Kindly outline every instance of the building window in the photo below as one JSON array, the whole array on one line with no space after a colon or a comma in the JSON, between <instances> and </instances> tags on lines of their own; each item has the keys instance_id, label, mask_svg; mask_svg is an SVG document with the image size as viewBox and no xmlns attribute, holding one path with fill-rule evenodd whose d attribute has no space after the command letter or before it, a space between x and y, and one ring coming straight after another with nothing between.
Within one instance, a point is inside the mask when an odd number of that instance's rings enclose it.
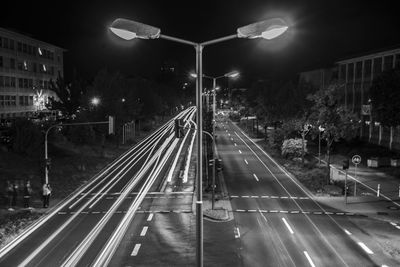
<instances>
[{"instance_id":1,"label":"building window","mask_svg":"<svg viewBox=\"0 0 400 267\"><path fill-rule=\"evenodd\" d=\"M0 67L3 67L3 58L4 57L0 56Z\"/></svg>"},{"instance_id":2,"label":"building window","mask_svg":"<svg viewBox=\"0 0 400 267\"><path fill-rule=\"evenodd\" d=\"M0 87L4 87L4 77L2 76L0 76Z\"/></svg>"},{"instance_id":3,"label":"building window","mask_svg":"<svg viewBox=\"0 0 400 267\"><path fill-rule=\"evenodd\" d=\"M41 57L43 55L42 51L40 47L38 47L38 53Z\"/></svg>"},{"instance_id":4,"label":"building window","mask_svg":"<svg viewBox=\"0 0 400 267\"><path fill-rule=\"evenodd\" d=\"M18 42L17 46L17 50L20 52L22 52L22 43L20 42Z\"/></svg>"},{"instance_id":5,"label":"building window","mask_svg":"<svg viewBox=\"0 0 400 267\"><path fill-rule=\"evenodd\" d=\"M24 88L28 88L28 79L23 79L23 86Z\"/></svg>"},{"instance_id":6,"label":"building window","mask_svg":"<svg viewBox=\"0 0 400 267\"><path fill-rule=\"evenodd\" d=\"M29 100L28 104L29 106L33 105L33 96L29 96Z\"/></svg>"},{"instance_id":7,"label":"building window","mask_svg":"<svg viewBox=\"0 0 400 267\"><path fill-rule=\"evenodd\" d=\"M356 65L356 79L361 79L362 73L362 62L360 61L361 62L357 62Z\"/></svg>"},{"instance_id":8,"label":"building window","mask_svg":"<svg viewBox=\"0 0 400 267\"><path fill-rule=\"evenodd\" d=\"M33 72L36 73L37 71L37 64L35 63L32 64L33 70Z\"/></svg>"},{"instance_id":9,"label":"building window","mask_svg":"<svg viewBox=\"0 0 400 267\"><path fill-rule=\"evenodd\" d=\"M19 96L19 106L24 106L24 96Z\"/></svg>"},{"instance_id":10,"label":"building window","mask_svg":"<svg viewBox=\"0 0 400 267\"><path fill-rule=\"evenodd\" d=\"M28 79L28 88L33 88L33 80L32 79Z\"/></svg>"},{"instance_id":11,"label":"building window","mask_svg":"<svg viewBox=\"0 0 400 267\"><path fill-rule=\"evenodd\" d=\"M368 79L371 78L372 68L371 70L372 66L372 60L367 60L365 61L364 70L364 77Z\"/></svg>"},{"instance_id":12,"label":"building window","mask_svg":"<svg viewBox=\"0 0 400 267\"><path fill-rule=\"evenodd\" d=\"M18 86L19 88L23 88L23 79L22 78L18 78Z\"/></svg>"},{"instance_id":13,"label":"building window","mask_svg":"<svg viewBox=\"0 0 400 267\"><path fill-rule=\"evenodd\" d=\"M375 76L375 75L381 73L382 71L382 58L378 57L380 58L375 58L374 61L374 78Z\"/></svg>"},{"instance_id":14,"label":"building window","mask_svg":"<svg viewBox=\"0 0 400 267\"><path fill-rule=\"evenodd\" d=\"M389 56L385 56L384 59L384 70L389 70L393 68L393 57L395 56L391 55Z\"/></svg>"},{"instance_id":15,"label":"building window","mask_svg":"<svg viewBox=\"0 0 400 267\"><path fill-rule=\"evenodd\" d=\"M0 96L0 107L4 107L5 105L5 96L1 95Z\"/></svg>"},{"instance_id":16,"label":"building window","mask_svg":"<svg viewBox=\"0 0 400 267\"><path fill-rule=\"evenodd\" d=\"M24 61L23 64L24 70L26 70L27 72L28 68L27 61Z\"/></svg>"},{"instance_id":17,"label":"building window","mask_svg":"<svg viewBox=\"0 0 400 267\"><path fill-rule=\"evenodd\" d=\"M10 100L10 96L8 95L6 95L5 98L5 106L10 106L11 104Z\"/></svg>"},{"instance_id":18,"label":"building window","mask_svg":"<svg viewBox=\"0 0 400 267\"><path fill-rule=\"evenodd\" d=\"M0 49L2 46L3 40L2 42L3 39L0 35Z\"/></svg>"},{"instance_id":19,"label":"building window","mask_svg":"<svg viewBox=\"0 0 400 267\"><path fill-rule=\"evenodd\" d=\"M46 66L45 64L42 65L43 69L43 72L46 72L47 71Z\"/></svg>"},{"instance_id":20,"label":"building window","mask_svg":"<svg viewBox=\"0 0 400 267\"><path fill-rule=\"evenodd\" d=\"M25 43L24 42L22 46L23 48L23 53L27 53L27 44Z\"/></svg>"},{"instance_id":21,"label":"building window","mask_svg":"<svg viewBox=\"0 0 400 267\"><path fill-rule=\"evenodd\" d=\"M11 96L10 98L10 102L11 106L16 106L16 96Z\"/></svg>"},{"instance_id":22,"label":"building window","mask_svg":"<svg viewBox=\"0 0 400 267\"><path fill-rule=\"evenodd\" d=\"M6 76L4 78L4 86L6 87L10 87L10 77Z\"/></svg>"},{"instance_id":23,"label":"building window","mask_svg":"<svg viewBox=\"0 0 400 267\"><path fill-rule=\"evenodd\" d=\"M23 62L18 61L17 66L18 70L23 70Z\"/></svg>"},{"instance_id":24,"label":"building window","mask_svg":"<svg viewBox=\"0 0 400 267\"><path fill-rule=\"evenodd\" d=\"M395 67L400 67L400 54L396 54L395 63Z\"/></svg>"},{"instance_id":25,"label":"building window","mask_svg":"<svg viewBox=\"0 0 400 267\"><path fill-rule=\"evenodd\" d=\"M11 69L15 69L15 59L14 58L10 58L10 67Z\"/></svg>"},{"instance_id":26,"label":"building window","mask_svg":"<svg viewBox=\"0 0 400 267\"><path fill-rule=\"evenodd\" d=\"M8 38L4 38L3 41L3 47L7 49L9 48L9 44L8 40L10 40Z\"/></svg>"},{"instance_id":27,"label":"building window","mask_svg":"<svg viewBox=\"0 0 400 267\"><path fill-rule=\"evenodd\" d=\"M10 39L9 42L9 48L12 50L14 50L14 40Z\"/></svg>"},{"instance_id":28,"label":"building window","mask_svg":"<svg viewBox=\"0 0 400 267\"><path fill-rule=\"evenodd\" d=\"M14 77L10 77L10 79L11 87L15 88L16 86L16 78Z\"/></svg>"}]
</instances>

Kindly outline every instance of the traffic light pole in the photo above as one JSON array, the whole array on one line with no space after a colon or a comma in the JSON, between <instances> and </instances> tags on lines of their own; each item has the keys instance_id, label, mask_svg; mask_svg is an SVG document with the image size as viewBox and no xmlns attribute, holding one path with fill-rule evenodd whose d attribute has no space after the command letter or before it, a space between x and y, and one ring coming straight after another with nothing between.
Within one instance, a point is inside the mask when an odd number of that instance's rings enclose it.
<instances>
[{"instance_id":1,"label":"traffic light pole","mask_svg":"<svg viewBox=\"0 0 400 267\"><path fill-rule=\"evenodd\" d=\"M56 124L51 126L46 130L45 135L45 184L47 184L49 183L49 179L48 175L49 171L50 163L48 156L48 135L51 129L52 129L56 127L69 126L88 125L105 124L110 124L110 121L109 119L109 121L97 122L92 122L76 123ZM109 133L111 133L111 129L110 125L109 126Z\"/></svg>"}]
</instances>

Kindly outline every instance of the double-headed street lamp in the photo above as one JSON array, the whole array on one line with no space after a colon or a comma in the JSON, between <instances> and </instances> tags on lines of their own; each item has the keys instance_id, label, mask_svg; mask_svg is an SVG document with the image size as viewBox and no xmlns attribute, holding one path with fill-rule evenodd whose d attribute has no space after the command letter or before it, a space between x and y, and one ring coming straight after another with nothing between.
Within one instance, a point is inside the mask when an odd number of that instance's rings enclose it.
<instances>
[{"instance_id":1,"label":"double-headed street lamp","mask_svg":"<svg viewBox=\"0 0 400 267\"><path fill-rule=\"evenodd\" d=\"M263 38L269 40L276 38L285 32L288 28L287 24L281 19L277 18L266 20L248 25L237 29L237 33L228 36L200 43L190 41L161 34L161 30L158 28L127 19L117 18L111 25L109 29L116 35L125 40L131 40L136 38L143 39L155 39L160 38L176 42L193 46L196 53L196 103L197 111L196 115L197 125L197 163L196 172L197 176L196 183L197 196L196 207L196 214L197 218L196 233L197 246L196 251L197 266L203 266L203 227L202 194L202 105L202 79L203 75L202 70L202 51L204 47L213 44L237 38L246 38L250 39L259 38Z\"/></svg>"}]
</instances>

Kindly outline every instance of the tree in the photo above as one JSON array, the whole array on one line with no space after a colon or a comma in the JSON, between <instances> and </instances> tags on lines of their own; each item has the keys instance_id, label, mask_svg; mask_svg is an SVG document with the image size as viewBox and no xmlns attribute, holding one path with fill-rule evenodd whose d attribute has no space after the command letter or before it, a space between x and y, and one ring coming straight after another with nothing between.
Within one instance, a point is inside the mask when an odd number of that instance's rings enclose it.
<instances>
[{"instance_id":1,"label":"tree","mask_svg":"<svg viewBox=\"0 0 400 267\"><path fill-rule=\"evenodd\" d=\"M382 73L374 79L372 85L370 89L370 93L372 109L372 114L376 121L379 121L383 126L394 127L400 125L400 69L396 68Z\"/></svg>"},{"instance_id":2,"label":"tree","mask_svg":"<svg viewBox=\"0 0 400 267\"><path fill-rule=\"evenodd\" d=\"M333 142L337 142L340 138L346 139L350 139L356 136L358 126L357 121L358 121L356 115L345 108L339 101L339 90L343 87L333 83L327 87L329 88L319 90L314 94L307 97L313 104L311 110L312 112L310 117L313 121L312 125L321 125L325 129L321 137L326 140L327 146L328 170L328 182L329 184L330 162L330 153Z\"/></svg>"},{"instance_id":3,"label":"tree","mask_svg":"<svg viewBox=\"0 0 400 267\"><path fill-rule=\"evenodd\" d=\"M54 91L57 95L58 99L51 97L49 99L49 103L45 106L51 110L57 110L61 111L63 115L67 116L69 118L74 115L76 115L76 113L80 108L84 91L81 82L77 78L76 74L74 71L73 80L68 86L63 78L59 75L55 81L50 81L50 90Z\"/></svg>"},{"instance_id":4,"label":"tree","mask_svg":"<svg viewBox=\"0 0 400 267\"><path fill-rule=\"evenodd\" d=\"M11 134L13 137L12 144L13 150L17 153L28 155L32 155L36 153L40 153L41 149L42 136L39 127L31 122L30 120L22 118L17 118L13 123L11 130Z\"/></svg>"}]
</instances>

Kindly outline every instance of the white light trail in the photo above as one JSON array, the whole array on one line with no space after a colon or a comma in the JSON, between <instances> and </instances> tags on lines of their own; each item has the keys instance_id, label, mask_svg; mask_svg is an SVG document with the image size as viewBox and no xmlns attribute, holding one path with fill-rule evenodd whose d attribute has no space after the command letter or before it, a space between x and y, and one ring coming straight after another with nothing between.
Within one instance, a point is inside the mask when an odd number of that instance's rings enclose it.
<instances>
[{"instance_id":1,"label":"white light trail","mask_svg":"<svg viewBox=\"0 0 400 267\"><path fill-rule=\"evenodd\" d=\"M288 223L285 218L282 218L283 221L285 225L288 229L291 234L295 234L294 233L291 227Z\"/></svg>"}]
</instances>

